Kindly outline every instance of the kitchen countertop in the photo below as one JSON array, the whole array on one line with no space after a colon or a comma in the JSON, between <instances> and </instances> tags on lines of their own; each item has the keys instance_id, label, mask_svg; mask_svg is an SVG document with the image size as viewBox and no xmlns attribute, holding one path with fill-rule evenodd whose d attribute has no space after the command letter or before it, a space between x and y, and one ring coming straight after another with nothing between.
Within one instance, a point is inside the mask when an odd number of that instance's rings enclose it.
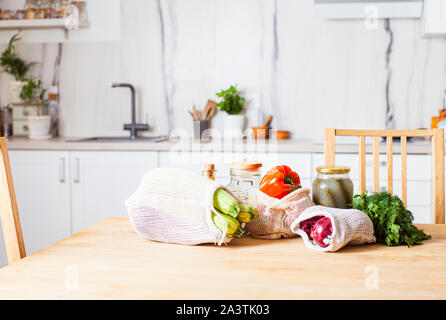
<instances>
[{"instance_id":1,"label":"kitchen countertop","mask_svg":"<svg viewBox=\"0 0 446 320\"><path fill-rule=\"evenodd\" d=\"M191 139L185 139L174 141L158 142L160 143L143 141L133 142L67 142L73 139L61 137L43 141L33 141L26 138L13 137L8 139L8 148L11 150L62 150L85 151L170 151L197 152L201 151L216 152L266 152L301 153L323 153L324 150L322 141L315 141L308 139L293 139L281 141L276 141L272 140L267 142L263 141L247 140L216 140L207 143L203 142L201 143ZM408 144L408 154L430 154L431 150L430 143L426 142L414 142ZM358 153L358 145L352 142L347 143L338 143L336 147L336 152L341 153ZM394 154L400 153L400 144L394 143ZM386 143L381 143L381 153L386 153ZM372 146L368 143L367 148L368 153L372 153Z\"/></svg>"}]
</instances>

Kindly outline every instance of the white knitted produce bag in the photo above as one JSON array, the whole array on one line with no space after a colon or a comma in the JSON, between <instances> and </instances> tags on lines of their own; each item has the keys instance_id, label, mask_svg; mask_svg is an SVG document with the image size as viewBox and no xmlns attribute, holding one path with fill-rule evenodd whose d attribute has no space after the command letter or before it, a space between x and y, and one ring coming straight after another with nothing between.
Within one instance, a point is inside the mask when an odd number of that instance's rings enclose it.
<instances>
[{"instance_id":1,"label":"white knitted produce bag","mask_svg":"<svg viewBox=\"0 0 446 320\"><path fill-rule=\"evenodd\" d=\"M188 171L171 168L159 168L146 173L137 191L125 202L131 223L136 232L148 240L187 245L196 245L205 243L224 244L229 243L232 239L225 237L226 233L219 230L214 224L212 219L213 201L213 195L218 188L223 188L218 183Z\"/></svg>"},{"instance_id":2,"label":"white knitted produce bag","mask_svg":"<svg viewBox=\"0 0 446 320\"><path fill-rule=\"evenodd\" d=\"M297 237L296 233L292 232L290 228L292 222L306 209L314 205L310 196L310 189L299 189L280 199L273 198L260 191L257 192L257 197L253 205L258 209L260 214L259 218L248 224L247 223L246 229L252 237L269 240L274 240L282 238L286 238Z\"/></svg>"},{"instance_id":3,"label":"white knitted produce bag","mask_svg":"<svg viewBox=\"0 0 446 320\"><path fill-rule=\"evenodd\" d=\"M374 235L374 230L372 220L365 214L358 210L339 209L320 206L315 206L305 210L291 225L291 230L302 237L307 247L324 252L334 252L339 250L348 244L353 245L357 245L375 243L376 239ZM300 223L306 220L318 216L330 218L332 224L333 230L331 242L328 247L324 248L316 244L310 239L305 231L300 228Z\"/></svg>"}]
</instances>

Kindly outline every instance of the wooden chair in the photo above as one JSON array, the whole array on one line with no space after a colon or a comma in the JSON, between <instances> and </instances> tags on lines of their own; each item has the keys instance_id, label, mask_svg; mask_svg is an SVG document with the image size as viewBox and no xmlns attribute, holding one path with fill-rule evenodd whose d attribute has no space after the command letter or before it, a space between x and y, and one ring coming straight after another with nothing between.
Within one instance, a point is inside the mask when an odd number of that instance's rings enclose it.
<instances>
[{"instance_id":1,"label":"wooden chair","mask_svg":"<svg viewBox=\"0 0 446 320\"><path fill-rule=\"evenodd\" d=\"M380 192L379 181L379 171L380 137L387 137L387 173L388 177L387 188L388 192L393 193L393 141L394 137L401 137L402 188L401 192L402 200L407 208L407 137L417 137L424 136L431 137L433 170L432 179L433 205L433 220L435 224L445 224L445 181L444 136L443 129L419 130L341 130L330 128L325 129L325 142L324 149L326 166L335 166L335 136L355 136L359 137L359 169L360 193L366 192L366 137L373 137L374 187L374 192Z\"/></svg>"},{"instance_id":2,"label":"wooden chair","mask_svg":"<svg viewBox=\"0 0 446 320\"><path fill-rule=\"evenodd\" d=\"M6 139L0 137L0 217L9 265L25 257L26 253L20 221L14 188L13 184L12 175L7 147Z\"/></svg>"}]
</instances>

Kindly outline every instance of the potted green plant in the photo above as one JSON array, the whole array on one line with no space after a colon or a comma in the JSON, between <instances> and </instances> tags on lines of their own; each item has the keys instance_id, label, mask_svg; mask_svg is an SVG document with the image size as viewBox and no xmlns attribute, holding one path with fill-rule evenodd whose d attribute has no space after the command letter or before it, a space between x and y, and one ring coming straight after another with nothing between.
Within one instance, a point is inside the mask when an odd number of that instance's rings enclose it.
<instances>
[{"instance_id":1,"label":"potted green plant","mask_svg":"<svg viewBox=\"0 0 446 320\"><path fill-rule=\"evenodd\" d=\"M20 94L20 98L26 106L30 106L35 108L37 115L35 116L28 116L29 138L33 140L46 140L51 138L50 132L51 122L51 117L48 115L42 115L42 108L45 102L44 97L47 89L42 88L42 81L34 78L27 78L25 84L22 88Z\"/></svg>"},{"instance_id":2,"label":"potted green plant","mask_svg":"<svg viewBox=\"0 0 446 320\"><path fill-rule=\"evenodd\" d=\"M242 114L246 99L242 97L238 91L236 86L231 86L229 89L223 90L215 95L221 99L217 104L217 107L222 111L226 112L227 115L224 121L225 136L230 137L241 137L244 128L245 122L245 116Z\"/></svg>"},{"instance_id":3,"label":"potted green plant","mask_svg":"<svg viewBox=\"0 0 446 320\"><path fill-rule=\"evenodd\" d=\"M14 34L10 40L6 49L2 53L0 57L0 65L5 72L13 76L15 81L10 81L9 85L10 93L10 103L20 103L20 93L22 88L25 83L25 79L28 72L34 62L30 63L26 63L25 61L18 57L16 50L15 45L20 39L20 34Z\"/></svg>"}]
</instances>

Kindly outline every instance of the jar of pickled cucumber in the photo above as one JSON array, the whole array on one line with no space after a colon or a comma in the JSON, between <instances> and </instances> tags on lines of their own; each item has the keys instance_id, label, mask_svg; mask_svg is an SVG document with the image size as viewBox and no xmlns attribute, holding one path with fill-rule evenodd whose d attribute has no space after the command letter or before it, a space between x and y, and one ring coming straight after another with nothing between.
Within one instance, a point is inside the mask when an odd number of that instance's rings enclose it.
<instances>
[{"instance_id":1,"label":"jar of pickled cucumber","mask_svg":"<svg viewBox=\"0 0 446 320\"><path fill-rule=\"evenodd\" d=\"M329 207L345 209L350 208L353 200L353 183L349 176L350 168L346 167L318 167L317 170L318 174L313 183L313 188L312 192L313 196L313 202L318 205Z\"/></svg>"}]
</instances>

